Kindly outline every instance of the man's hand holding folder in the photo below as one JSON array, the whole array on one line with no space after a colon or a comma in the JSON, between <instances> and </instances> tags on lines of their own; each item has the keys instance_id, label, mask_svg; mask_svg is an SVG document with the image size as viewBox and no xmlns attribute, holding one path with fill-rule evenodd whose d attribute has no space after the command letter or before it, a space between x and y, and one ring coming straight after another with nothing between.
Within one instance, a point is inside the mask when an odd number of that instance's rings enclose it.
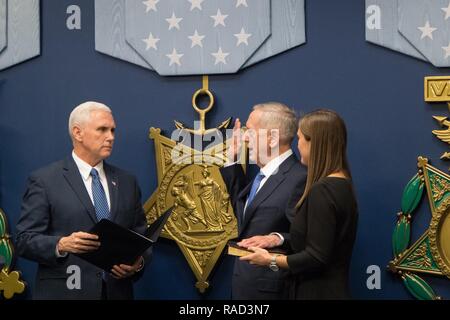
<instances>
[{"instance_id":1,"label":"man's hand holding folder","mask_svg":"<svg viewBox=\"0 0 450 320\"><path fill-rule=\"evenodd\" d=\"M61 250L59 245L60 253L68 252L72 253L85 260L110 273L115 279L123 279L132 276L143 268L144 262L143 254L155 243L161 232L171 213L171 207L157 219L146 231L145 236L121 226L107 219L103 219L94 226L88 233L82 232L75 233L68 237L68 241L61 239Z\"/></svg>"},{"instance_id":2,"label":"man's hand holding folder","mask_svg":"<svg viewBox=\"0 0 450 320\"><path fill-rule=\"evenodd\" d=\"M135 263L131 266L126 264L114 265L112 269L111 268L111 273L114 278L119 279L127 278L134 275L135 273L140 271L143 267L144 263L144 258L141 256L139 256Z\"/></svg>"},{"instance_id":3,"label":"man's hand holding folder","mask_svg":"<svg viewBox=\"0 0 450 320\"><path fill-rule=\"evenodd\" d=\"M59 255L63 256L68 253L78 254L82 254L98 250L101 245L98 235L85 232L73 232L70 236L62 237L58 243L57 250L58 248ZM132 276L143 268L144 260L140 255L132 265L124 264L117 264L113 266L110 272L113 277L117 279L123 279Z\"/></svg>"},{"instance_id":4,"label":"man's hand holding folder","mask_svg":"<svg viewBox=\"0 0 450 320\"><path fill-rule=\"evenodd\" d=\"M70 235L66 237L62 237L57 244L57 248L59 255L63 256L68 253L84 253L96 250L100 247L100 243L97 235L84 232L75 232Z\"/></svg>"}]
</instances>

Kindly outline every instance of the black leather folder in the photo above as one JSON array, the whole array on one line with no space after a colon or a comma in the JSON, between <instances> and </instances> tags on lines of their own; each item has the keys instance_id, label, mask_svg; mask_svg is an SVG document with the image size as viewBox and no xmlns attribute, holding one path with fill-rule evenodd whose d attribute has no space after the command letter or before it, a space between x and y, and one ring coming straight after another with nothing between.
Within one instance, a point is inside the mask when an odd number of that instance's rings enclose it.
<instances>
[{"instance_id":1,"label":"black leather folder","mask_svg":"<svg viewBox=\"0 0 450 320\"><path fill-rule=\"evenodd\" d=\"M171 213L171 208L156 220L145 232L145 236L123 227L107 219L103 219L96 224L89 232L89 233L98 235L101 245L97 250L81 254L75 254L79 257L87 261L108 272L110 272L114 265L123 264L132 265L136 260L140 256L150 247L156 242L161 232Z\"/></svg>"}]
</instances>

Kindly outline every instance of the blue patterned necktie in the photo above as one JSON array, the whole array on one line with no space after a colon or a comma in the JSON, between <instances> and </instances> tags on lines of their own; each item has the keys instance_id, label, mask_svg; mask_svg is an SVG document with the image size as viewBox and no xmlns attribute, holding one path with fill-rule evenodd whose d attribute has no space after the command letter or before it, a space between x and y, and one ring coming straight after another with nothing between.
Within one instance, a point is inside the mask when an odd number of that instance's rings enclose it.
<instances>
[{"instance_id":1,"label":"blue patterned necktie","mask_svg":"<svg viewBox=\"0 0 450 320\"><path fill-rule=\"evenodd\" d=\"M265 178L264 174L261 172L259 172L257 176L255 178L252 184L251 190L247 200L247 204L244 213L245 215L245 212L250 205L254 198L258 190L262 180Z\"/></svg>"},{"instance_id":2,"label":"blue patterned necktie","mask_svg":"<svg viewBox=\"0 0 450 320\"><path fill-rule=\"evenodd\" d=\"M96 169L92 167L90 174L92 177L92 191L94 202L94 204L96 215L99 222L102 219L109 219L110 213L106 196L104 189L100 181L99 175Z\"/></svg>"}]
</instances>

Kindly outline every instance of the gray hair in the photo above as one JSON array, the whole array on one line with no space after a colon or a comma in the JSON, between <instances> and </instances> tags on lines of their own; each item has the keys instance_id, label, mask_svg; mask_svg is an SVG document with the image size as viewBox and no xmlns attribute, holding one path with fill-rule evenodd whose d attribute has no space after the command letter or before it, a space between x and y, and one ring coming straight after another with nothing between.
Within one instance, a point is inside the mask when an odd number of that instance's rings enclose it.
<instances>
[{"instance_id":1,"label":"gray hair","mask_svg":"<svg viewBox=\"0 0 450 320\"><path fill-rule=\"evenodd\" d=\"M83 103L74 108L70 115L69 120L68 126L69 132L70 137L73 139L72 133L72 129L76 126L81 126L85 124L90 118L92 112L97 111L104 111L112 113L111 109L107 106L97 102L90 101Z\"/></svg>"},{"instance_id":2,"label":"gray hair","mask_svg":"<svg viewBox=\"0 0 450 320\"><path fill-rule=\"evenodd\" d=\"M253 107L253 111L261 111L261 116L259 122L260 126L266 129L279 129L280 139L280 144L291 144L296 134L298 129L298 125L297 116L295 111L284 104L277 102L268 102L264 103L258 104Z\"/></svg>"}]
</instances>

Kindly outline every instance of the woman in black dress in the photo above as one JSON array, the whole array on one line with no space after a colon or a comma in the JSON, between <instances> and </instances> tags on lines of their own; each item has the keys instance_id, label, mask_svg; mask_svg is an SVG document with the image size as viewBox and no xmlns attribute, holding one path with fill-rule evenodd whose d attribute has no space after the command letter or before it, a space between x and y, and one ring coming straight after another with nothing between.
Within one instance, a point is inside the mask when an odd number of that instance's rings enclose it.
<instances>
[{"instance_id":1,"label":"woman in black dress","mask_svg":"<svg viewBox=\"0 0 450 320\"><path fill-rule=\"evenodd\" d=\"M292 221L290 232L290 239L286 239L284 246L288 247L290 253L286 255L273 254L262 248L249 247L254 253L240 258L251 263L269 267L276 272L280 268L290 269L290 276L287 280L288 288L288 298L293 299L350 299L349 286L349 270L352 252L357 227L358 211L346 155L347 134L344 122L334 111L322 109L307 114L300 119L298 134L298 147L301 157L301 162L308 167L308 175L304 193L297 205L297 212Z\"/></svg>"}]
</instances>

